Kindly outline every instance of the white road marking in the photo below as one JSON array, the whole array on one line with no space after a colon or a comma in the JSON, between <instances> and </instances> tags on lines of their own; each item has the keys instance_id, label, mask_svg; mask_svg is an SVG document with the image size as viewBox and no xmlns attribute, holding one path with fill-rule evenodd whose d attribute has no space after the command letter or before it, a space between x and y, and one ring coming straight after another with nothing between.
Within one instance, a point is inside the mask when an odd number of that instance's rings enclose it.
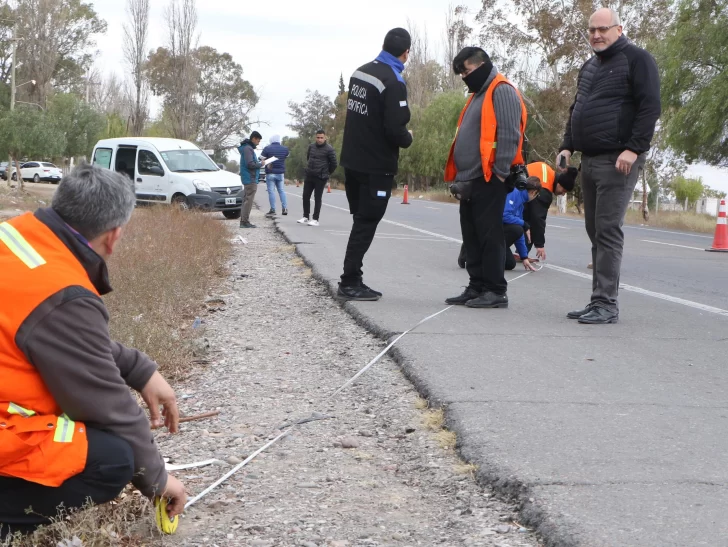
<instances>
[{"instance_id":1,"label":"white road marking","mask_svg":"<svg viewBox=\"0 0 728 547\"><path fill-rule=\"evenodd\" d=\"M554 228L567 230L571 230L571 228L550 224L548 224L547 227L550 228Z\"/></svg>"},{"instance_id":2,"label":"white road marking","mask_svg":"<svg viewBox=\"0 0 728 547\"><path fill-rule=\"evenodd\" d=\"M650 240L639 240L641 241L650 243L670 246L683 248L703 251L706 249L696 247L681 245L662 242Z\"/></svg>"},{"instance_id":3,"label":"white road marking","mask_svg":"<svg viewBox=\"0 0 728 547\"><path fill-rule=\"evenodd\" d=\"M700 310L723 316L728 317L728 310L721 309L665 294L652 291L631 285L620 283L620 289L648 296ZM593 275L565 268L551 264L545 264L546 269L547 268L591 281Z\"/></svg>"},{"instance_id":4,"label":"white road marking","mask_svg":"<svg viewBox=\"0 0 728 547\"><path fill-rule=\"evenodd\" d=\"M625 284L620 284L620 289L683 305L689 307L723 316L728 317L728 310L725 310L672 296ZM424 230L404 224L383 219L382 222L411 230L456 243L461 244L462 240ZM547 268L581 278L592 280L592 275L565 268L551 264L544 264ZM342 210L348 213L348 209L346 209L324 203L322 204L337 209ZM697 237L705 237L703 236L694 236Z\"/></svg>"}]
</instances>

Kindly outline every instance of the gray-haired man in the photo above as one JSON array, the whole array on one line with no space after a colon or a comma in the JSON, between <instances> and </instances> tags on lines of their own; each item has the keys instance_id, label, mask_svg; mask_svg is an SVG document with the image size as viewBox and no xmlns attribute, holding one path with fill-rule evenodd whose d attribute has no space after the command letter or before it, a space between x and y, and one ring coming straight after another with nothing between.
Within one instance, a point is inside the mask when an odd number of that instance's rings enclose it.
<instances>
[{"instance_id":1,"label":"gray-haired man","mask_svg":"<svg viewBox=\"0 0 728 547\"><path fill-rule=\"evenodd\" d=\"M97 505L114 499L130 481L147 496L167 496L170 517L181 513L187 498L182 483L166 473L165 465L152 436L149 421L128 388L140 392L150 410L152 427L166 426L176 433L179 418L174 392L147 355L110 340L108 325L109 315L100 296L110 292L106 260L112 254L133 211L136 198L132 181L119 173L82 164L61 181L49 208L25 214L0 224L0 302L4 303L0 319L0 519L0 537L10 532L28 532L56 516L60 504L67 510L82 507L89 500ZM160 404L164 409L164 420L160 415Z\"/></svg>"}]
</instances>

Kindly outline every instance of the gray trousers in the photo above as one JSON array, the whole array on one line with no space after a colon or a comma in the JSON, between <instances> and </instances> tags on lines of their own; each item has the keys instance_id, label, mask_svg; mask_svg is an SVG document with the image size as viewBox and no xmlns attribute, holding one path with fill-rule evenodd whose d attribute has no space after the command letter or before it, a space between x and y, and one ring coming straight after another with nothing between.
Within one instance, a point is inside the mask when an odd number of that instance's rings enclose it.
<instances>
[{"instance_id":1,"label":"gray trousers","mask_svg":"<svg viewBox=\"0 0 728 547\"><path fill-rule=\"evenodd\" d=\"M258 184L254 183L253 183L243 185L244 191L244 195L243 199L241 216L240 223L249 222L249 218L253 205L254 197L257 191Z\"/></svg>"},{"instance_id":2,"label":"gray trousers","mask_svg":"<svg viewBox=\"0 0 728 547\"><path fill-rule=\"evenodd\" d=\"M629 175L625 176L616 170L616 162L620 152L594 156L583 156L581 167L582 192L584 200L586 230L592 243L592 253L593 275L591 303L611 311L618 313L618 292L624 240L624 234L622 228L627 209L632 197L637 180L645 162L645 154L639 156L633 165Z\"/></svg>"}]
</instances>

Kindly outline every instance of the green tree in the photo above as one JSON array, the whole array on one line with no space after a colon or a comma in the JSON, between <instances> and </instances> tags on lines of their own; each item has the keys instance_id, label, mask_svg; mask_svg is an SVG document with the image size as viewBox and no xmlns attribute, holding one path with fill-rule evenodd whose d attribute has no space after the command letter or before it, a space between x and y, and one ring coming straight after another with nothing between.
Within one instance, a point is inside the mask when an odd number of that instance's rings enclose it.
<instances>
[{"instance_id":1,"label":"green tree","mask_svg":"<svg viewBox=\"0 0 728 547\"><path fill-rule=\"evenodd\" d=\"M400 158L400 173L405 175L412 189L422 189L426 190L442 181L444 177L444 169L454 135L460 113L467 99L462 92L453 91L437 95L431 103L424 109L417 108L413 109L413 122L411 126L414 136L413 143L411 147L402 151Z\"/></svg>"},{"instance_id":2,"label":"green tree","mask_svg":"<svg viewBox=\"0 0 728 547\"><path fill-rule=\"evenodd\" d=\"M703 196L704 190L704 186L701 178L687 178L683 176L678 176L673 180L671 187L678 203L684 203L686 199L689 207L693 205Z\"/></svg>"},{"instance_id":3,"label":"green tree","mask_svg":"<svg viewBox=\"0 0 728 547\"><path fill-rule=\"evenodd\" d=\"M288 104L291 121L287 126L300 136L308 139L313 138L316 132L319 128L323 128L329 135L333 127L334 116L336 108L334 104L329 98L318 91L312 91L307 89L305 102L297 103L291 100Z\"/></svg>"},{"instance_id":4,"label":"green tree","mask_svg":"<svg viewBox=\"0 0 728 547\"><path fill-rule=\"evenodd\" d=\"M47 117L60 133L64 134L64 146L60 155L66 157L89 156L95 144L103 134L108 122L104 116L93 109L86 103L78 99L74 94L57 94L50 99Z\"/></svg>"},{"instance_id":5,"label":"green tree","mask_svg":"<svg viewBox=\"0 0 728 547\"><path fill-rule=\"evenodd\" d=\"M709 198L714 198L723 199L727 196L726 192L719 191L712 188L706 185L705 184L702 197Z\"/></svg>"},{"instance_id":6,"label":"green tree","mask_svg":"<svg viewBox=\"0 0 728 547\"><path fill-rule=\"evenodd\" d=\"M343 73L341 73L340 76L338 94L339 95L346 93L346 89L343 77Z\"/></svg>"},{"instance_id":7,"label":"green tree","mask_svg":"<svg viewBox=\"0 0 728 547\"><path fill-rule=\"evenodd\" d=\"M689 162L701 161L720 166L728 166L728 133L725 129L728 116L728 6L724 0L680 0L677 4L677 16L658 52L659 65L662 71L663 122L666 126L669 144L677 150L685 154Z\"/></svg>"}]
</instances>

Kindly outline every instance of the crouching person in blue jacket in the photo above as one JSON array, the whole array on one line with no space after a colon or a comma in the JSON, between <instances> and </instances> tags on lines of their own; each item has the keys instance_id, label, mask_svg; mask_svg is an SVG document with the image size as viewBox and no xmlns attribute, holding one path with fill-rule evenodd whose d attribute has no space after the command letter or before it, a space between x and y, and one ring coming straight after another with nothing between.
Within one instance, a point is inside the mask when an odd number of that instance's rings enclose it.
<instances>
[{"instance_id":1,"label":"crouching person in blue jacket","mask_svg":"<svg viewBox=\"0 0 728 547\"><path fill-rule=\"evenodd\" d=\"M511 246L515 244L516 250L521 258L525 269L531 271L537 271L528 258L528 250L525 238L530 238L530 226L523 219L524 206L539 195L541 188L540 178L531 176L526 180L526 189L522 190L515 189L506 196L506 202L503 215L504 231L506 243L506 257L505 270L513 270L516 265L516 260L511 250Z\"/></svg>"}]
</instances>

